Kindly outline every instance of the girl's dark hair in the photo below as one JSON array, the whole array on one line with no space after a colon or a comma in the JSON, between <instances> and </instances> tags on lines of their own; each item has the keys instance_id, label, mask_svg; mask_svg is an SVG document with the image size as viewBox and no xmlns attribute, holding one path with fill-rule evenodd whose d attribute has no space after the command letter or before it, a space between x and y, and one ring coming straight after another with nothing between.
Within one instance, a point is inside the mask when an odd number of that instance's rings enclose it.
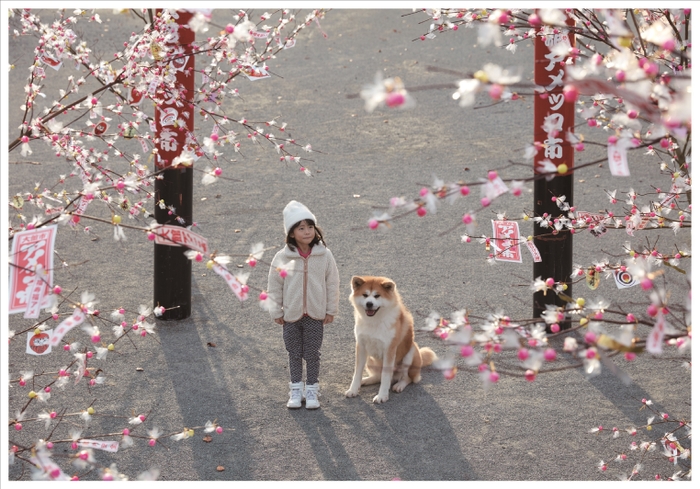
<instances>
[{"instance_id":1,"label":"girl's dark hair","mask_svg":"<svg viewBox=\"0 0 700 489\"><path fill-rule=\"evenodd\" d=\"M302 222L314 227L315 231L315 235L314 239L310 242L310 247L314 246L320 242L325 246L327 246L323 237L322 231L313 221L309 219L305 219L294 224L289 231L286 237L286 243L289 248L294 252L298 246L294 237L293 236L294 231Z\"/></svg>"}]
</instances>

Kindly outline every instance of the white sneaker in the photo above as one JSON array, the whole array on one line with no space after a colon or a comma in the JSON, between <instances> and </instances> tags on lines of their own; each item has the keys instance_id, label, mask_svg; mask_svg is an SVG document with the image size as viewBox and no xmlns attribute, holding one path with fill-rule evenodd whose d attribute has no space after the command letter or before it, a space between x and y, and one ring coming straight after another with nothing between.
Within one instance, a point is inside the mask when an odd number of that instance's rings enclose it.
<instances>
[{"instance_id":1,"label":"white sneaker","mask_svg":"<svg viewBox=\"0 0 700 489\"><path fill-rule=\"evenodd\" d=\"M289 383L290 390L289 395L289 399L287 403L287 407L292 409L296 409L301 407L302 403L302 395L303 383L301 382L293 383Z\"/></svg>"},{"instance_id":2,"label":"white sneaker","mask_svg":"<svg viewBox=\"0 0 700 489\"><path fill-rule=\"evenodd\" d=\"M320 407L320 404L318 398L319 394L318 389L319 391L319 384L317 383L312 385L306 385L305 395L306 403L306 409L316 409Z\"/></svg>"}]
</instances>

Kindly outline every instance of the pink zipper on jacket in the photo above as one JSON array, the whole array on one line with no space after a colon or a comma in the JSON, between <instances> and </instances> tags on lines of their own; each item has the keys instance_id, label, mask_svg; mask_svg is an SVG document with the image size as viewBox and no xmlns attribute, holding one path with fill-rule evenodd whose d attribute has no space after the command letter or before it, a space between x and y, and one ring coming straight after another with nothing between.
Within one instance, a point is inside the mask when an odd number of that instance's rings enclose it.
<instances>
[{"instance_id":1,"label":"pink zipper on jacket","mask_svg":"<svg viewBox=\"0 0 700 489\"><path fill-rule=\"evenodd\" d=\"M306 256L302 255L301 251L297 250L302 258L304 263L303 288L302 300L303 306L302 315L308 315L307 310L306 292L307 292L308 267L308 259L312 252L313 248L311 248Z\"/></svg>"}]
</instances>

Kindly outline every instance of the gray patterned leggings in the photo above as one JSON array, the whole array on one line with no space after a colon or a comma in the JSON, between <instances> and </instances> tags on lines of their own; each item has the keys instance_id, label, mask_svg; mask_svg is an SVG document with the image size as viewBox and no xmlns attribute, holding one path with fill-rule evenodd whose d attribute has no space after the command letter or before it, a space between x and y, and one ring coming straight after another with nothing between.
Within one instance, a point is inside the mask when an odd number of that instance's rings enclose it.
<instances>
[{"instance_id":1,"label":"gray patterned leggings","mask_svg":"<svg viewBox=\"0 0 700 489\"><path fill-rule=\"evenodd\" d=\"M289 354L289 360L291 383L302 382L302 359L306 361L307 381L307 385L317 384L320 365L320 350L323 338L323 321L304 316L300 320L293 323L289 323L285 322L283 328L283 337L286 348Z\"/></svg>"}]
</instances>

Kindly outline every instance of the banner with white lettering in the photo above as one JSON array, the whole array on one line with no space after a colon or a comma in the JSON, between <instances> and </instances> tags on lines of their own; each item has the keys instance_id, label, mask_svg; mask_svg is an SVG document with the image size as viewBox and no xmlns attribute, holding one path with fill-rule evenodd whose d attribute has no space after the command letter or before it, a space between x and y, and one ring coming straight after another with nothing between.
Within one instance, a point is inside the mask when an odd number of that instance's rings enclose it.
<instances>
[{"instance_id":1,"label":"banner with white lettering","mask_svg":"<svg viewBox=\"0 0 700 489\"><path fill-rule=\"evenodd\" d=\"M54 244L57 231L57 225L52 225L16 233L13 237L12 248L9 259L10 265L9 287L10 293L9 309L8 313L12 314L26 311L31 299L37 276L37 270L44 269L43 278L49 288L53 286L53 266ZM44 300L40 301L40 307L44 307L48 300L48 295L44 294ZM40 294L40 290L35 292Z\"/></svg>"}]
</instances>

